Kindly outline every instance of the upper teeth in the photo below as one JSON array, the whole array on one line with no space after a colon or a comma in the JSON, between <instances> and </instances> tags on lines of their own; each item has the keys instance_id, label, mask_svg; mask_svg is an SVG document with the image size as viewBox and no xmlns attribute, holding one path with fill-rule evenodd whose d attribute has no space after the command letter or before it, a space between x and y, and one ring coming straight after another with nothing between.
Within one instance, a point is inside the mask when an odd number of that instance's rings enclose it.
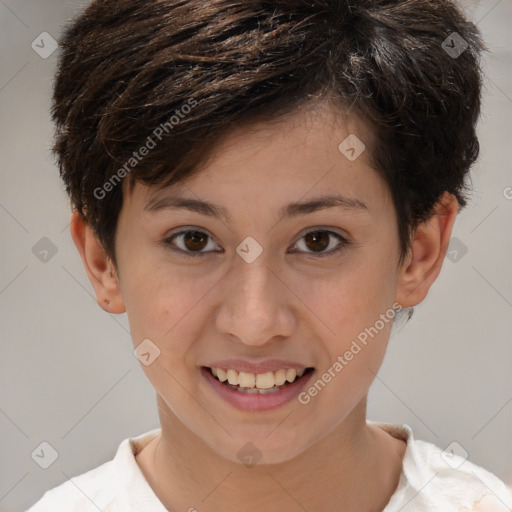
<instances>
[{"instance_id":1,"label":"upper teeth","mask_svg":"<svg viewBox=\"0 0 512 512\"><path fill-rule=\"evenodd\" d=\"M218 378L222 382L228 381L228 383L234 386L238 385L245 388L269 389L275 386L280 386L287 382L293 382L297 377L301 377L304 373L305 369L280 369L274 372L269 371L265 373L257 374L242 371L238 372L232 369L210 368L212 374Z\"/></svg>"}]
</instances>

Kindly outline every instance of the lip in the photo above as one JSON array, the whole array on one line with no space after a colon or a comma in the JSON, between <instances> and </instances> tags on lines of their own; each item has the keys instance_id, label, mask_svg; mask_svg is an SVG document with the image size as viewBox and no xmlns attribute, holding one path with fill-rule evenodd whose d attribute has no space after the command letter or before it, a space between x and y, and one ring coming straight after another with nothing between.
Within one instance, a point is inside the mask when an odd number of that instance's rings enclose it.
<instances>
[{"instance_id":1,"label":"lip","mask_svg":"<svg viewBox=\"0 0 512 512\"><path fill-rule=\"evenodd\" d=\"M308 367L296 362L274 359L269 359L257 361L250 361L239 359L229 359L227 360L221 360L203 365L211 368L232 369L238 372L242 371L257 374L265 373L270 371L274 372L280 369L305 369Z\"/></svg>"},{"instance_id":2,"label":"lip","mask_svg":"<svg viewBox=\"0 0 512 512\"><path fill-rule=\"evenodd\" d=\"M238 391L230 388L216 379L207 367L201 367L201 374L213 391L224 400L233 406L240 410L252 412L272 410L281 407L295 399L300 392L308 383L315 370L304 374L303 376L276 392L267 394L251 394ZM222 368L222 366L217 367Z\"/></svg>"}]
</instances>

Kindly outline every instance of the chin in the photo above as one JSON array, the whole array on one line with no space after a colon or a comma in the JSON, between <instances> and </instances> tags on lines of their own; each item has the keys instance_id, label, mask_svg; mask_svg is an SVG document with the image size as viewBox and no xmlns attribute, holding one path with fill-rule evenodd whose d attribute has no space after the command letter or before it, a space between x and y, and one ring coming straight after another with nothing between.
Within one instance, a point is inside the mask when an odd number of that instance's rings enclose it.
<instances>
[{"instance_id":1,"label":"chin","mask_svg":"<svg viewBox=\"0 0 512 512\"><path fill-rule=\"evenodd\" d=\"M278 436L275 431L269 435L270 430L265 429L265 431L256 436L252 436L245 432L233 439L229 438L224 446L220 443L213 443L212 449L220 456L232 462L250 467L265 465L272 465L285 463L299 456L307 450L314 442L308 443L303 438L302 440L294 439L288 432L284 431Z\"/></svg>"}]
</instances>

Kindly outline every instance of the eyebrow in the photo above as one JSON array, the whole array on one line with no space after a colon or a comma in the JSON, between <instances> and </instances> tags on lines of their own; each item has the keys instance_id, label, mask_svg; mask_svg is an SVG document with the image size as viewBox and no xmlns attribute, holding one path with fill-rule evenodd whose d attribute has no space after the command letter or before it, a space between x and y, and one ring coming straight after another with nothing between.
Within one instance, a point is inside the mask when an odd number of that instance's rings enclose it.
<instances>
[{"instance_id":1,"label":"eyebrow","mask_svg":"<svg viewBox=\"0 0 512 512\"><path fill-rule=\"evenodd\" d=\"M231 217L226 209L219 205L206 201L174 196L166 196L160 199L156 198L149 201L144 208L144 211L155 213L163 210L174 209L183 209L209 216L219 218L223 218L229 223L231 223ZM335 194L317 197L308 201L291 203L280 210L279 216L279 220L289 217L299 216L334 207L349 209L364 210L368 211L368 207L362 202L358 200Z\"/></svg>"}]
</instances>

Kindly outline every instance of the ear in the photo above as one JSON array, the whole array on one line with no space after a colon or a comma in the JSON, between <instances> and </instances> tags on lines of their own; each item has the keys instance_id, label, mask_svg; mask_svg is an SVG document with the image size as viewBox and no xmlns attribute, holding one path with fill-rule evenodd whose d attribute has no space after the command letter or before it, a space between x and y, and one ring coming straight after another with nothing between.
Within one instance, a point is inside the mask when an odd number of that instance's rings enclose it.
<instances>
[{"instance_id":1,"label":"ear","mask_svg":"<svg viewBox=\"0 0 512 512\"><path fill-rule=\"evenodd\" d=\"M414 234L412 245L399 272L396 301L404 308L415 306L424 300L432 284L439 275L449 243L454 223L459 209L457 198L452 194L445 192L435 206L433 215L426 221L418 226Z\"/></svg>"},{"instance_id":2,"label":"ear","mask_svg":"<svg viewBox=\"0 0 512 512\"><path fill-rule=\"evenodd\" d=\"M119 283L118 274L112 261L106 254L103 246L96 236L93 230L81 216L76 209L72 214L70 226L71 235L77 249L80 254L85 270L94 289L99 306L107 312L117 314L126 312L125 304L122 297Z\"/></svg>"}]
</instances>

